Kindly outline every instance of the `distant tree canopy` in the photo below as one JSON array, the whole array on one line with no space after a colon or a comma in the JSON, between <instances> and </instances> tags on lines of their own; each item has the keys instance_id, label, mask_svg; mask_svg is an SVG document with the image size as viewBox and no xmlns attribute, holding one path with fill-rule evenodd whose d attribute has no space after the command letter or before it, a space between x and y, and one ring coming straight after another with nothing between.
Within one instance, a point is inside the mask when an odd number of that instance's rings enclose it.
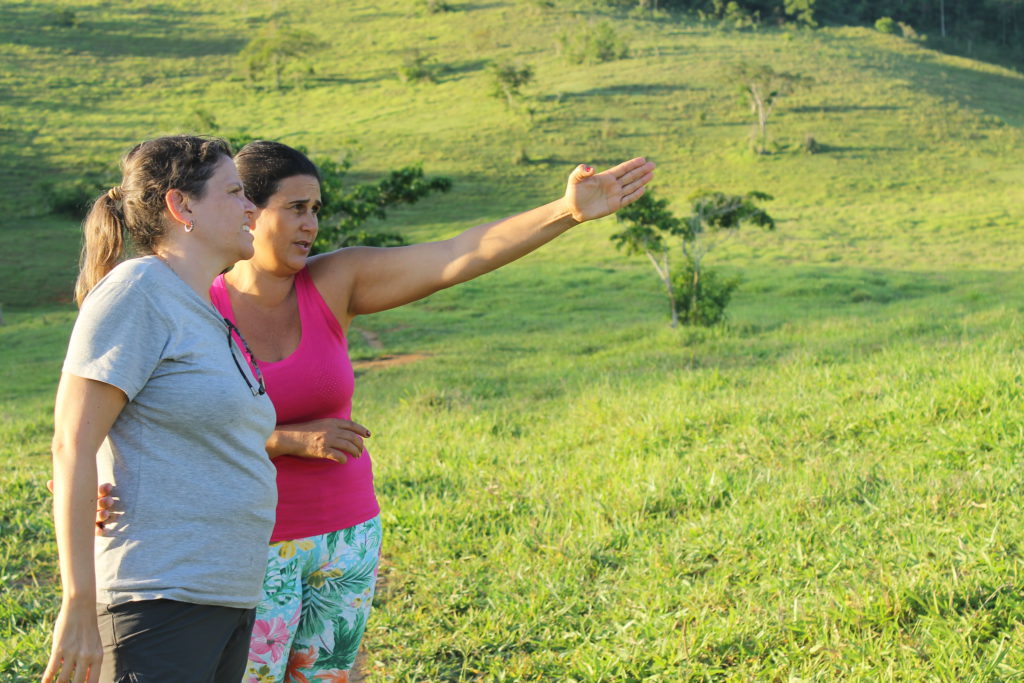
<instances>
[{"instance_id":1,"label":"distant tree canopy","mask_svg":"<svg viewBox=\"0 0 1024 683\"><path fill-rule=\"evenodd\" d=\"M987 40L1003 46L1016 47L1024 36L1024 0L727 0L658 0L658 7L670 10L702 12L709 16L717 16L730 4L747 13L758 16L764 22L787 22L871 25L881 17L890 17L931 35L959 40ZM640 4L649 5L651 0L635 0Z\"/></svg>"}]
</instances>

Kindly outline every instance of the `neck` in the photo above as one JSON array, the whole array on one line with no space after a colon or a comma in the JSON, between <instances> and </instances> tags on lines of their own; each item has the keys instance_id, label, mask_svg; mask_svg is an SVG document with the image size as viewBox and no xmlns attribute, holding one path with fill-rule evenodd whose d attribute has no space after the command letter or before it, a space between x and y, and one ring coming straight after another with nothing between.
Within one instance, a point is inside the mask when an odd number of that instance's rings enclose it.
<instances>
[{"instance_id":1,"label":"neck","mask_svg":"<svg viewBox=\"0 0 1024 683\"><path fill-rule=\"evenodd\" d=\"M175 249L172 245L154 249L154 255L168 266L171 270L206 302L211 303L209 290L216 276L226 267L219 263L215 263L209 258L205 259L187 255L182 251Z\"/></svg>"},{"instance_id":2,"label":"neck","mask_svg":"<svg viewBox=\"0 0 1024 683\"><path fill-rule=\"evenodd\" d=\"M280 304L288 298L294 286L294 274L281 275L260 269L251 260L237 262L234 267L225 276L225 281L241 296L247 298L263 307L274 307Z\"/></svg>"}]
</instances>

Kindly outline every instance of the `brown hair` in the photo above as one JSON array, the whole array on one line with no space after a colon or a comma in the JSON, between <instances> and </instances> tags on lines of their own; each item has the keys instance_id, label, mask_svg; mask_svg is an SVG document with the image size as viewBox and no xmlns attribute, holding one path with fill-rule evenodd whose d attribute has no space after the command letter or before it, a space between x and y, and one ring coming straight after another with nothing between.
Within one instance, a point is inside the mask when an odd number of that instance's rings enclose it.
<instances>
[{"instance_id":1,"label":"brown hair","mask_svg":"<svg viewBox=\"0 0 1024 683\"><path fill-rule=\"evenodd\" d=\"M75 298L79 305L95 284L114 268L125 255L127 238L139 254L151 254L165 233L166 227L163 217L166 192L175 189L197 199L202 199L208 181L222 157L231 157L230 149L225 141L215 138L179 135L163 137L143 142L131 149L121 161L123 178L120 185L98 196L83 223L84 243L80 260L80 269L75 288Z\"/></svg>"}]
</instances>

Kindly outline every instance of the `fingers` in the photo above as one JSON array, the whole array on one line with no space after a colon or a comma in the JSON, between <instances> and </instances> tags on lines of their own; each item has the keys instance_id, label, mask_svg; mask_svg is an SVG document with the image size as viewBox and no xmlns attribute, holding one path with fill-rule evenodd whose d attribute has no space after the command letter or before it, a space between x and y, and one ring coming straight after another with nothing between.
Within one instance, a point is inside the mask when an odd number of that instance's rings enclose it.
<instances>
[{"instance_id":1,"label":"fingers","mask_svg":"<svg viewBox=\"0 0 1024 683\"><path fill-rule=\"evenodd\" d=\"M60 660L55 653L51 653L47 666L41 679L42 683L51 683L54 679L54 677L60 664Z\"/></svg>"},{"instance_id":2,"label":"fingers","mask_svg":"<svg viewBox=\"0 0 1024 683\"><path fill-rule=\"evenodd\" d=\"M632 192L623 196L620 207L625 207L638 199L644 195L646 191L646 185L642 185Z\"/></svg>"},{"instance_id":3,"label":"fingers","mask_svg":"<svg viewBox=\"0 0 1024 683\"><path fill-rule=\"evenodd\" d=\"M619 179L620 185L626 186L634 183L645 176L652 176L656 165L652 162L646 162L646 163L630 170L623 174Z\"/></svg>"},{"instance_id":4,"label":"fingers","mask_svg":"<svg viewBox=\"0 0 1024 683\"><path fill-rule=\"evenodd\" d=\"M653 179L653 169L636 177L631 181L622 184L622 195L628 195L645 185Z\"/></svg>"},{"instance_id":5,"label":"fingers","mask_svg":"<svg viewBox=\"0 0 1024 683\"><path fill-rule=\"evenodd\" d=\"M365 427L357 423L350 420L345 420L339 419L338 422L343 427L355 432L366 439L371 436L369 430Z\"/></svg>"},{"instance_id":6,"label":"fingers","mask_svg":"<svg viewBox=\"0 0 1024 683\"><path fill-rule=\"evenodd\" d=\"M347 434L336 437L329 445L332 450L346 453L354 457L360 457L364 449L362 438L350 432Z\"/></svg>"},{"instance_id":7,"label":"fingers","mask_svg":"<svg viewBox=\"0 0 1024 683\"><path fill-rule=\"evenodd\" d=\"M615 178L620 178L625 174L648 163L645 157L637 157L617 165L604 172L607 173L611 173Z\"/></svg>"}]
</instances>

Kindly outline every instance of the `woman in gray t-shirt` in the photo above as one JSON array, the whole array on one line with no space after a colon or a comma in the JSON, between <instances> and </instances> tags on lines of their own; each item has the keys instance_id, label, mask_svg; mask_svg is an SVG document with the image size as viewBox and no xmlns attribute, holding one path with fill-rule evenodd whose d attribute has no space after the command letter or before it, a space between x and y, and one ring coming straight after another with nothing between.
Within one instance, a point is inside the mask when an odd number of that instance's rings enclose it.
<instances>
[{"instance_id":1,"label":"woman in gray t-shirt","mask_svg":"<svg viewBox=\"0 0 1024 683\"><path fill-rule=\"evenodd\" d=\"M174 135L137 145L123 160L123 183L97 199L84 225L86 243L76 293L80 308L57 392L53 446L55 503L53 507L64 595L44 679L190 681L239 680L242 676L276 503L275 471L263 447L276 422L273 407L230 336L229 326L211 305L208 292L215 275L253 252L249 223L254 206L247 200L226 143L213 139ZM94 542L93 521L97 472L127 494L119 516L107 523L104 537ZM189 499L196 480L202 481L213 505L197 515ZM126 234L141 257L122 262Z\"/></svg>"}]
</instances>

